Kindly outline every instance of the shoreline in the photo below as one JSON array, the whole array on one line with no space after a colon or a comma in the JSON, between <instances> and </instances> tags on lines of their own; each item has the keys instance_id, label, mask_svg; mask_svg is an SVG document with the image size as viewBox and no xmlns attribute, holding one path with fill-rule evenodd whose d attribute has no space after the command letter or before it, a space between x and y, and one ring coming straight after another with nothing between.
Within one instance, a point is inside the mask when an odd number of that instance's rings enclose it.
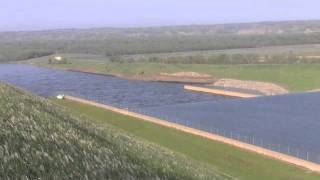
<instances>
[{"instance_id":1,"label":"shoreline","mask_svg":"<svg viewBox=\"0 0 320 180\"><path fill-rule=\"evenodd\" d=\"M116 73L108 73L98 72L94 70L87 70L79 68L65 68L48 66L44 66L31 63L21 63L39 67L51 69L55 69L73 72L83 73L102 76L119 78L127 80L143 81L150 82L171 83L173 83L185 85L199 85L201 86L214 84L222 79L215 78L213 77L201 77L179 76L162 74L150 75L131 75L133 76ZM242 91L235 91L233 92L243 94ZM199 93L205 93L207 92L196 91ZM251 89L244 89L246 88L242 89L245 91ZM290 94L290 92L288 92L284 94ZM240 81L242 80L238 80L236 81ZM259 89L256 90L259 91ZM245 97L247 97L246 94ZM260 82L263 83L265 82ZM275 95L277 94L272 94Z\"/></svg>"},{"instance_id":2,"label":"shoreline","mask_svg":"<svg viewBox=\"0 0 320 180\"><path fill-rule=\"evenodd\" d=\"M233 139L200 130L182 125L160 119L153 117L141 114L124 109L117 108L112 106L98 103L76 97L70 96L65 96L65 99L68 100L97 107L100 108L111 111L128 116L136 118L140 120L171 128L202 137L211 140L230 145L247 151L252 152L271 158L275 159L303 168L316 172L320 172L320 164L305 160L301 159L285 154L274 151L257 146Z\"/></svg>"},{"instance_id":3,"label":"shoreline","mask_svg":"<svg viewBox=\"0 0 320 180\"><path fill-rule=\"evenodd\" d=\"M183 84L185 90L192 91L199 93L207 93L216 95L220 95L232 97L249 98L253 98L261 96L269 96L271 96L266 94L264 95L263 94L259 95L250 93L246 93L239 91L235 90L231 91L227 90L216 89L200 87L197 87L197 85L201 86L205 85L209 85L219 81L219 79L215 79L211 77L207 78L192 77L183 77L166 75L162 75L138 76L128 76L119 74L103 73L89 71L78 69L64 69L68 71L83 73L103 76L120 78L122 79L129 80L144 81L151 82L170 83ZM251 89L241 89L245 91Z\"/></svg>"},{"instance_id":4,"label":"shoreline","mask_svg":"<svg viewBox=\"0 0 320 180\"><path fill-rule=\"evenodd\" d=\"M202 93L212 94L216 95L220 95L228 97L245 98L255 98L261 96L261 95L245 93L244 92L234 91L219 89L217 89L205 87L194 86L186 85L184 87L185 90L197 92Z\"/></svg>"},{"instance_id":5,"label":"shoreline","mask_svg":"<svg viewBox=\"0 0 320 180\"><path fill-rule=\"evenodd\" d=\"M74 72L85 73L89 74L105 76L110 77L115 77L128 80L136 80L141 81L158 82L169 83L188 84L201 85L213 83L217 80L213 78L201 78L181 77L176 77L163 75L149 76L150 77L144 76L131 76L131 77L119 74L106 73L102 73L89 71L78 69L62 69L64 70Z\"/></svg>"}]
</instances>

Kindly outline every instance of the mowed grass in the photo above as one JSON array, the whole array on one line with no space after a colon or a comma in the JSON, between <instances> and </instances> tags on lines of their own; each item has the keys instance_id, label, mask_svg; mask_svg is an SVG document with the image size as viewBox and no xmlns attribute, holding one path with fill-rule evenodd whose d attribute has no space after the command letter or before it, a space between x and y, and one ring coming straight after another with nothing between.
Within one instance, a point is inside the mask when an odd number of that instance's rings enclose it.
<instances>
[{"instance_id":1,"label":"mowed grass","mask_svg":"<svg viewBox=\"0 0 320 180\"><path fill-rule=\"evenodd\" d=\"M95 107L74 102L67 100L62 101L55 101L59 104L67 108L71 113L80 114L87 116L101 127L111 125L118 127L134 135L168 148L174 151L185 154L187 156L195 160L206 163L221 171L231 175L240 179L249 180L316 180L320 179L320 174L315 173L275 160L253 153L241 150L237 148L224 144L212 141L176 130L154 124L133 118L125 116Z\"/></svg>"},{"instance_id":2,"label":"mowed grass","mask_svg":"<svg viewBox=\"0 0 320 180\"><path fill-rule=\"evenodd\" d=\"M46 57L24 61L27 63L45 67L65 69L72 69L85 70L99 73L110 74L120 74L128 76L143 74L144 76L155 75L163 72L168 73L172 73L186 71L191 71L209 74L216 78L231 78L245 80L251 80L269 82L283 86L292 92L301 92L320 88L320 64L295 64L273 65L222 65L200 64L173 64L151 63L110 63L106 57L103 61L103 57L90 57L78 55L66 55L71 64L59 65L49 65Z\"/></svg>"}]
</instances>

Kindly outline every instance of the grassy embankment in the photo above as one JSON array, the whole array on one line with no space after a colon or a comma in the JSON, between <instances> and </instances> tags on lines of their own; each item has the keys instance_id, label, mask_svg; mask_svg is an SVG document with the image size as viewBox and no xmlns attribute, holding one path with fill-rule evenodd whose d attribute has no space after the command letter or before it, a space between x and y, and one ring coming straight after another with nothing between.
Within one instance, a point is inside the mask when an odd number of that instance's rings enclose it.
<instances>
[{"instance_id":1,"label":"grassy embankment","mask_svg":"<svg viewBox=\"0 0 320 180\"><path fill-rule=\"evenodd\" d=\"M245 80L252 80L270 82L278 84L293 92L300 92L320 88L320 64L294 64L272 65L224 65L202 64L172 64L150 63L113 63L108 61L108 59L104 59L100 57L84 57L71 55L66 57L71 64L53 65L49 65L47 62L47 57L40 58L27 61L26 62L41 66L65 69L71 69L69 68L92 71L100 73L112 74L121 74L129 76L142 74L145 76L157 74L163 72L172 73L184 71L191 71L209 74L217 78L231 78Z\"/></svg>"},{"instance_id":2,"label":"grassy embankment","mask_svg":"<svg viewBox=\"0 0 320 180\"><path fill-rule=\"evenodd\" d=\"M230 179L226 175L205 164L192 160L182 155L143 140L129 134L113 126L108 125L98 126L82 117L76 115L72 115L65 111L60 107L49 101L42 98L33 96L19 90L0 84L0 179Z\"/></svg>"},{"instance_id":3,"label":"grassy embankment","mask_svg":"<svg viewBox=\"0 0 320 180\"><path fill-rule=\"evenodd\" d=\"M220 170L240 179L251 180L273 180L294 179L315 180L320 178L320 175L303 169L298 168L276 160L270 159L254 153L243 151L234 147L209 140L172 129L136 119L128 117L115 113L91 106L65 100L63 101L55 101L59 104L67 108L71 113L78 114L81 112L81 114L88 117L95 123L102 127L112 125L120 128L134 135L168 148L174 151L182 153L195 160L206 163Z\"/></svg>"}]
</instances>

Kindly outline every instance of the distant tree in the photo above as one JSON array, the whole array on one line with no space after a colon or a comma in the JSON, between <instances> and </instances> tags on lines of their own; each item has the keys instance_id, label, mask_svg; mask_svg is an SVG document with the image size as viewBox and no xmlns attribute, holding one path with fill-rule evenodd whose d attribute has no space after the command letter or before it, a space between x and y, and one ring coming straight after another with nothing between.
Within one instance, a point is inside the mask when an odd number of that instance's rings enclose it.
<instances>
[{"instance_id":1,"label":"distant tree","mask_svg":"<svg viewBox=\"0 0 320 180\"><path fill-rule=\"evenodd\" d=\"M120 62L121 60L120 56L114 55L113 54L110 58L110 62Z\"/></svg>"}]
</instances>

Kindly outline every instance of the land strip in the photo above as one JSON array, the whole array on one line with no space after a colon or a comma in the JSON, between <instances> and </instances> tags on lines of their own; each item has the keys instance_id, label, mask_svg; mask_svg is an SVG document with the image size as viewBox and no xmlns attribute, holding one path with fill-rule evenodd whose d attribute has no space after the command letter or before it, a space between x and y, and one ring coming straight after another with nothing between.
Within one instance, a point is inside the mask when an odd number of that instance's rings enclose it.
<instances>
[{"instance_id":1,"label":"land strip","mask_svg":"<svg viewBox=\"0 0 320 180\"><path fill-rule=\"evenodd\" d=\"M257 153L272 158L280 160L284 162L308 169L316 172L320 172L320 165L318 164L307 161L290 156L259 147L249 144L217 135L206 132L199 130L187 127L177 124L169 122L159 119L144 115L136 113L106 105L93 102L75 97L69 96L65 96L66 99L77 102L94 106L108 110L139 119L153 123L163 126L176 129L185 132L212 140L220 142L240 148L248 151Z\"/></svg>"},{"instance_id":2,"label":"land strip","mask_svg":"<svg viewBox=\"0 0 320 180\"><path fill-rule=\"evenodd\" d=\"M62 100L54 99L54 102L62 107L72 114L84 116L92 122L96 124L100 127L108 126L113 126L118 128L135 136L169 149L175 152L181 153L190 158L200 162L208 164L221 172L225 172L234 177L245 180L277 180L288 179L319 180L320 174L300 167L291 165L287 163L252 152L241 149L233 146L197 136L178 130L127 116L101 108L69 100Z\"/></svg>"},{"instance_id":3,"label":"land strip","mask_svg":"<svg viewBox=\"0 0 320 180\"><path fill-rule=\"evenodd\" d=\"M218 95L233 97L246 98L252 98L257 97L260 95L245 93L240 92L225 90L220 89L216 89L213 87L203 87L197 86L185 85L184 88L186 90L194 91L197 92L213 94Z\"/></svg>"},{"instance_id":4,"label":"land strip","mask_svg":"<svg viewBox=\"0 0 320 180\"><path fill-rule=\"evenodd\" d=\"M39 66L66 70L70 69L85 72L110 75L114 75L121 78L141 80L154 80L162 74L166 73L171 74L182 72L193 72L210 75L211 79L207 78L194 78L191 80L197 80L197 84L202 79L204 83L211 83L220 79L231 79L244 80L273 83L282 87L291 92L303 92L320 88L320 74L319 72L320 64L301 64L255 65L257 64L243 65L237 64L231 65L199 64L176 64L154 63L138 62L126 63L110 62L105 56L97 59L83 55L70 55L66 54L64 55L68 60L68 64L48 64L48 57L37 58L22 62L20 62ZM180 81L184 78L178 77L166 76L167 79L171 78L172 82ZM189 82L183 81L188 84Z\"/></svg>"}]
</instances>

